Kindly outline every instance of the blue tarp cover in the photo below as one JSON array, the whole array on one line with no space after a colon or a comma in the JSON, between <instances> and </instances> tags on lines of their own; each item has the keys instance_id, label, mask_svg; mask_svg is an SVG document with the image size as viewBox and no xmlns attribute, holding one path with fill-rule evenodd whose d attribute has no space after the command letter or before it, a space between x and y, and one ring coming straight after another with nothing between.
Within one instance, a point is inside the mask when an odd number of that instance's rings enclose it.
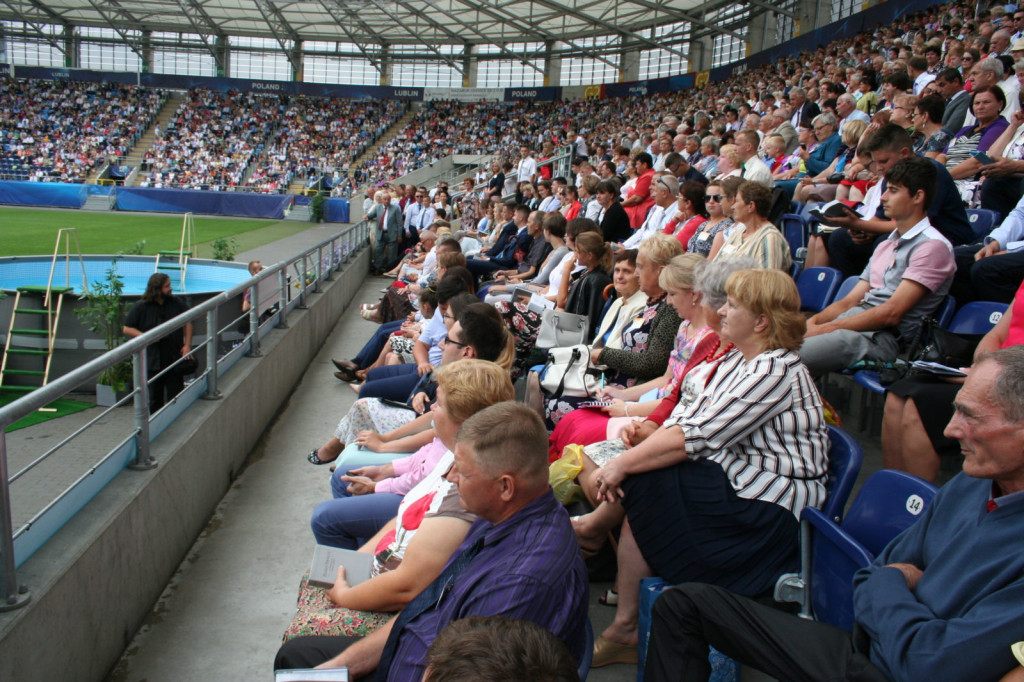
<instances>
[{"instance_id":1,"label":"blue tarp cover","mask_svg":"<svg viewBox=\"0 0 1024 682\"><path fill-rule=\"evenodd\" d=\"M285 209L292 198L286 195L192 190L122 187L117 190L117 210L152 212L191 212L199 214L236 216L275 219L283 219Z\"/></svg>"},{"instance_id":2,"label":"blue tarp cover","mask_svg":"<svg viewBox=\"0 0 1024 682\"><path fill-rule=\"evenodd\" d=\"M349 201L344 198L329 198L324 205L325 211L325 220L328 222L349 222Z\"/></svg>"},{"instance_id":3,"label":"blue tarp cover","mask_svg":"<svg viewBox=\"0 0 1024 682\"><path fill-rule=\"evenodd\" d=\"M0 181L0 203L6 204L74 208L80 208L85 202L88 190L85 185L72 183L53 183L22 181Z\"/></svg>"}]
</instances>

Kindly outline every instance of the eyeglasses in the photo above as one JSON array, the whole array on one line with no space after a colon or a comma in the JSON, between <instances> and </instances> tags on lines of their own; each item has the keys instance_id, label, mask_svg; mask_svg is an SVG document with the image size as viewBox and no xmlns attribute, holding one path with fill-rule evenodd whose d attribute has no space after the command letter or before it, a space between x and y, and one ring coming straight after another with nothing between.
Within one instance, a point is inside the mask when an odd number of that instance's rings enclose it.
<instances>
[{"instance_id":1,"label":"eyeglasses","mask_svg":"<svg viewBox=\"0 0 1024 682\"><path fill-rule=\"evenodd\" d=\"M469 344L464 343L456 341L450 338L450 336L446 334L443 340L446 344L454 344L460 347L465 347L469 345Z\"/></svg>"},{"instance_id":2,"label":"eyeglasses","mask_svg":"<svg viewBox=\"0 0 1024 682\"><path fill-rule=\"evenodd\" d=\"M715 194L709 194L705 196L705 202L708 203L712 202L716 202L720 203L722 199L723 195Z\"/></svg>"}]
</instances>

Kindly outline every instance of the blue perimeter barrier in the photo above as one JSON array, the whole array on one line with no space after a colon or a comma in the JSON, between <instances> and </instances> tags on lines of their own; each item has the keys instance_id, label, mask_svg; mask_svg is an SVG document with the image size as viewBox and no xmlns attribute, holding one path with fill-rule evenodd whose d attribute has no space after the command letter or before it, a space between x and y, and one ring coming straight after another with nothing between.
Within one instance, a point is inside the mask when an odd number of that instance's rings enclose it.
<instances>
[{"instance_id":1,"label":"blue perimeter barrier","mask_svg":"<svg viewBox=\"0 0 1024 682\"><path fill-rule=\"evenodd\" d=\"M345 223L349 222L350 213L349 202L346 198L329 198L324 205L325 213L325 220L328 222L334 222Z\"/></svg>"},{"instance_id":2,"label":"blue perimeter barrier","mask_svg":"<svg viewBox=\"0 0 1024 682\"><path fill-rule=\"evenodd\" d=\"M86 185L74 183L56 183L21 181L0 181L0 203L5 204L69 208L81 208L90 193Z\"/></svg>"},{"instance_id":3,"label":"blue perimeter barrier","mask_svg":"<svg viewBox=\"0 0 1024 682\"><path fill-rule=\"evenodd\" d=\"M120 187L117 191L116 198L117 210L129 211L185 213L190 212L200 214L237 216L258 218L283 219L285 210L293 198L287 195L193 190L125 187Z\"/></svg>"}]
</instances>

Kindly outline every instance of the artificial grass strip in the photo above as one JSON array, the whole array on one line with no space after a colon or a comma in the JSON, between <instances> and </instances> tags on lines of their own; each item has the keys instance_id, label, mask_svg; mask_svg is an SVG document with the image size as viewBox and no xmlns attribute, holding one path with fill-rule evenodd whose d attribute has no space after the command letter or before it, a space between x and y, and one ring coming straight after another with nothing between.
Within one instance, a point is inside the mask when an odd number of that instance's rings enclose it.
<instances>
[{"instance_id":1,"label":"artificial grass strip","mask_svg":"<svg viewBox=\"0 0 1024 682\"><path fill-rule=\"evenodd\" d=\"M75 227L83 254L113 254L130 248L145 239L144 253L152 256L160 250L177 250L180 244L183 219L181 214L165 214L143 215L112 212L97 213L66 210L10 208L0 208L0 256L52 254L57 231L62 227ZM216 239L240 235L253 230L275 226L284 221L197 216L194 220L197 240L202 244L208 244ZM291 223L297 231L308 229L313 223Z\"/></svg>"},{"instance_id":2,"label":"artificial grass strip","mask_svg":"<svg viewBox=\"0 0 1024 682\"><path fill-rule=\"evenodd\" d=\"M26 416L7 427L4 432L9 432L86 410L94 405L89 403L65 398L60 398L45 407L56 410L54 412L38 410ZM25 394L19 393L0 393L0 407L8 405Z\"/></svg>"}]
</instances>

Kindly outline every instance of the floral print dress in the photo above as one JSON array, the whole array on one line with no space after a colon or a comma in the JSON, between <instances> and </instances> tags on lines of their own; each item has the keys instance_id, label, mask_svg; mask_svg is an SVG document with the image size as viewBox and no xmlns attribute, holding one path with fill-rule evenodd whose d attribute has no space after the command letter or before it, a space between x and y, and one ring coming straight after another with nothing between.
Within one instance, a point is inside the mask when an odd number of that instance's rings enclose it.
<instances>
[{"instance_id":1,"label":"floral print dress","mask_svg":"<svg viewBox=\"0 0 1024 682\"><path fill-rule=\"evenodd\" d=\"M444 478L454 461L454 455L449 451L444 454L432 471L405 496L398 510L395 528L383 537L376 547L370 579L397 568L401 563L409 545L424 521L432 517L448 516L463 519L466 533L475 517L460 506L457 488ZM328 588L310 584L308 573L301 579L296 614L283 636L283 641L302 636L315 635L338 636L367 636L394 617L394 613L355 610L339 606L328 597Z\"/></svg>"}]
</instances>

